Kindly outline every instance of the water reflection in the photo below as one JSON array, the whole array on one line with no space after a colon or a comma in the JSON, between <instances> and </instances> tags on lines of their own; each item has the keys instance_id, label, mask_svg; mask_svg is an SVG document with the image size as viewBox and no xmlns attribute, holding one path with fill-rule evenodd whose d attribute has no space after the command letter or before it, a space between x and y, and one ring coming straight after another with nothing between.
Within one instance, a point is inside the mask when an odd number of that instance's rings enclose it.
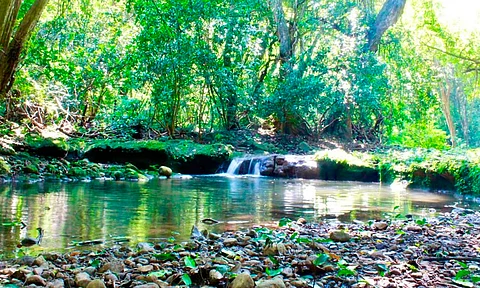
<instances>
[{"instance_id":1,"label":"water reflection","mask_svg":"<svg viewBox=\"0 0 480 288\"><path fill-rule=\"evenodd\" d=\"M0 227L0 253L11 255L20 239L26 236L36 236L35 228L41 227L46 231L41 247L28 248L36 251L65 248L73 242L97 239L111 239L116 236L126 236L135 241L156 241L160 238L168 238L175 232L175 237L180 240L188 238L192 225L218 232L236 229L254 224L277 221L283 217L296 218L303 217L309 220L319 220L327 218L337 218L343 221L350 221L354 219L365 220L379 218L386 212L391 212L393 207L399 206L398 212L405 214L420 214L427 215L430 208L440 211L446 206L461 201L452 195L427 193L423 191L396 191L378 184L368 184L352 182L330 182L313 180L285 179L275 179L259 177L194 177L190 179L153 180L145 183L105 181L96 181L88 183L56 183L16 184L0 187L0 222L21 221L27 224L27 228L4 226ZM213 218L223 222L213 226L208 226L200 221L205 218Z\"/></svg>"}]
</instances>

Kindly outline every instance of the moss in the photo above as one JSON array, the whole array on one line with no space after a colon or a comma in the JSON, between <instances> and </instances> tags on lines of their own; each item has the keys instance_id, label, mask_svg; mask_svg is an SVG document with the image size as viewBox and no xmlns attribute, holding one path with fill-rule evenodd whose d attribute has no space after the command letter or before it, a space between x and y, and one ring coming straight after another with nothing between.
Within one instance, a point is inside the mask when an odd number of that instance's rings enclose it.
<instances>
[{"instance_id":1,"label":"moss","mask_svg":"<svg viewBox=\"0 0 480 288\"><path fill-rule=\"evenodd\" d=\"M25 143L27 147L27 149L34 153L38 155L44 156L59 157L64 157L68 153L69 147L67 141L63 138L55 138L57 139L49 138L43 138L39 136L35 135L26 135L25 139Z\"/></svg>"},{"instance_id":2,"label":"moss","mask_svg":"<svg viewBox=\"0 0 480 288\"><path fill-rule=\"evenodd\" d=\"M0 176L4 176L10 174L11 172L11 166L3 159L5 158L0 157Z\"/></svg>"}]
</instances>

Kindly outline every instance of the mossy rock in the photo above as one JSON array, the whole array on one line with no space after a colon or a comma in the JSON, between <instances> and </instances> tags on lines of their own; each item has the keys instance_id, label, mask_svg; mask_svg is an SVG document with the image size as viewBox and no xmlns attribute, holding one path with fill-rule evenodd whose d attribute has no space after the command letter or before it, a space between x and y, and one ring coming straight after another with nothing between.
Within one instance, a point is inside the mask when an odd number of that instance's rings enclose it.
<instances>
[{"instance_id":1,"label":"mossy rock","mask_svg":"<svg viewBox=\"0 0 480 288\"><path fill-rule=\"evenodd\" d=\"M51 138L43 138L39 136L26 136L25 139L25 144L28 151L35 154L40 156L55 157L64 157L68 154L69 146L66 140L62 138L53 139Z\"/></svg>"},{"instance_id":2,"label":"mossy rock","mask_svg":"<svg viewBox=\"0 0 480 288\"><path fill-rule=\"evenodd\" d=\"M11 173L11 166L7 163L9 162L5 161L1 156L0 158L0 176L3 175L7 175Z\"/></svg>"},{"instance_id":3,"label":"mossy rock","mask_svg":"<svg viewBox=\"0 0 480 288\"><path fill-rule=\"evenodd\" d=\"M167 176L165 177L169 178L171 177L173 173L172 169L166 166L160 166L158 172L158 174L162 176Z\"/></svg>"},{"instance_id":4,"label":"mossy rock","mask_svg":"<svg viewBox=\"0 0 480 288\"><path fill-rule=\"evenodd\" d=\"M357 154L355 155L339 149L327 150L320 151L315 154L315 158L318 162L319 172L319 178L323 180L353 181L372 182L380 182L380 174L374 159L370 155L362 154Z\"/></svg>"},{"instance_id":5,"label":"mossy rock","mask_svg":"<svg viewBox=\"0 0 480 288\"><path fill-rule=\"evenodd\" d=\"M80 167L71 167L68 172L67 175L75 177L86 177L87 175L87 173L84 168Z\"/></svg>"},{"instance_id":6,"label":"mossy rock","mask_svg":"<svg viewBox=\"0 0 480 288\"><path fill-rule=\"evenodd\" d=\"M39 169L37 165L33 164L29 164L25 166L22 169L24 173L31 174L39 174Z\"/></svg>"}]
</instances>

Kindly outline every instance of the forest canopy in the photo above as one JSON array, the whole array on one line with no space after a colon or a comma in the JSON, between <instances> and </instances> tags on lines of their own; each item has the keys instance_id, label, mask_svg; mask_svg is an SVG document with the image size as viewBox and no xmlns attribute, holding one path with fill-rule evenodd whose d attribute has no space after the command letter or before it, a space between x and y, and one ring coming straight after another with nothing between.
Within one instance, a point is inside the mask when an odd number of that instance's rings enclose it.
<instances>
[{"instance_id":1,"label":"forest canopy","mask_svg":"<svg viewBox=\"0 0 480 288\"><path fill-rule=\"evenodd\" d=\"M214 131L250 129L318 138L332 136L352 141L444 149L457 146L476 147L480 145L480 99L479 95L480 45L479 4L459 0L455 7L471 13L457 12L447 1L431 0L408 1L404 0L345 0L341 1L313 0L223 0L180 0L176 1L140 0L101 1L97 0L0 0L0 119L1 123L15 122L30 130L51 128L71 136L105 135L109 137L142 138L162 136L177 137L183 133L200 136Z\"/></svg>"}]
</instances>

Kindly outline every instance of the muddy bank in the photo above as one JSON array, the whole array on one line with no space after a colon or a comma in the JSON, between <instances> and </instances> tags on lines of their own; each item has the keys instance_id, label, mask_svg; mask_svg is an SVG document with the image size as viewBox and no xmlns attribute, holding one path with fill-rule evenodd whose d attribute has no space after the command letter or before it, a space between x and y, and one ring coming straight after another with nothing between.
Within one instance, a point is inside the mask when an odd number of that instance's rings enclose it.
<instances>
[{"instance_id":1,"label":"muddy bank","mask_svg":"<svg viewBox=\"0 0 480 288\"><path fill-rule=\"evenodd\" d=\"M27 256L0 262L0 285L64 287L160 287L180 285L218 287L419 287L475 287L480 279L478 251L480 247L480 213L458 208L434 218L414 219L408 215L392 214L390 219L374 220L364 223L308 223L303 219L294 222L284 218L277 227L253 227L248 229L217 234L193 229L191 241L180 243L169 241L154 243L141 243L131 248L126 244L118 244L111 247L93 247L88 251L70 251L66 253L48 253L37 256Z\"/></svg>"}]
</instances>

